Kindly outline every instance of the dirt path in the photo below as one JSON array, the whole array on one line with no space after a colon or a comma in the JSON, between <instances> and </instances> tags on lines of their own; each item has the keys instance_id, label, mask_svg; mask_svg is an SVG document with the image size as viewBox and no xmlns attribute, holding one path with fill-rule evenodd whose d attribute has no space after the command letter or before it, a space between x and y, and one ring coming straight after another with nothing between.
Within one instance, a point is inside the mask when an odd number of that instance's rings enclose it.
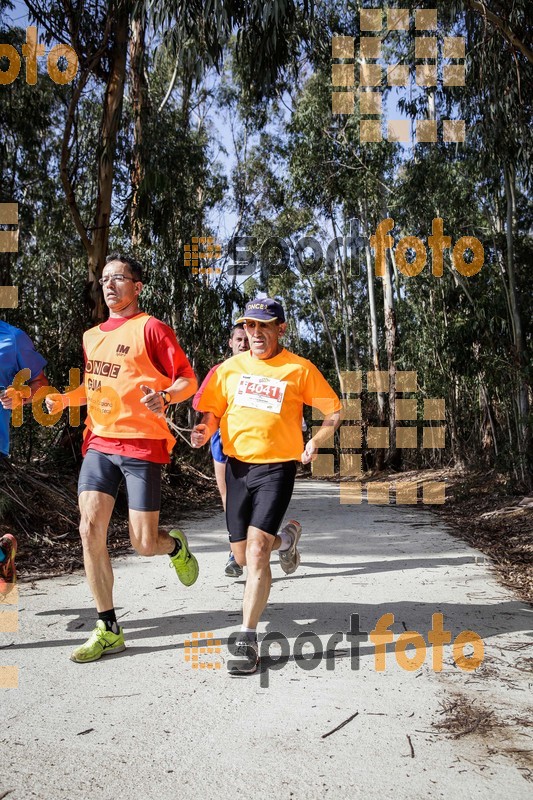
<instances>
[{"instance_id":1,"label":"dirt path","mask_svg":"<svg viewBox=\"0 0 533 800\"><path fill-rule=\"evenodd\" d=\"M121 558L115 562L117 607L128 645L126 652L90 665L75 665L67 659L72 648L83 641L94 624L91 600L82 574L20 585L19 632L0 634L0 664L19 667L19 689L1 689L2 709L0 796L13 800L70 798L150 798L254 796L260 798L441 798L530 798L533 788L532 667L533 663L532 608L497 585L481 555L447 534L442 523L426 509L379 506L340 506L338 485L299 481L289 513L303 523L302 566L294 576L285 578L274 558L271 600L260 633L281 632L291 657L276 663L279 646L272 644L259 675L230 679L225 670L227 635L238 626L242 583L223 577L226 549L222 514L191 519L184 525L201 565L199 583L187 590L179 584L165 559ZM484 641L484 661L476 672L458 668L451 645L444 646L442 672L431 668L438 651L427 644L434 613L441 613L453 640L464 630L475 631ZM394 614L394 641L386 646L385 671L376 671L374 643L362 639L358 652L346 635L358 614L360 630L370 632L384 614ZM199 662L216 666L193 669L185 654L192 634L212 632L222 643L220 653L199 653ZM312 631L315 652L320 644L327 654L313 663L293 660L295 639L305 631ZM415 670L403 669L396 639L407 631L418 631ZM16 610L18 606L3 606L0 613Z\"/></svg>"}]
</instances>

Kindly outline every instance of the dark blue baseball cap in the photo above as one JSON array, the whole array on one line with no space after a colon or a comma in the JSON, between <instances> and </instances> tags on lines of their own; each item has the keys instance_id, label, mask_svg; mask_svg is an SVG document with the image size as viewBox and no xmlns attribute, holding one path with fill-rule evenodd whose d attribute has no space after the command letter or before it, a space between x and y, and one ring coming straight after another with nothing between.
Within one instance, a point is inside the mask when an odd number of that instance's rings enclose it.
<instances>
[{"instance_id":1,"label":"dark blue baseball cap","mask_svg":"<svg viewBox=\"0 0 533 800\"><path fill-rule=\"evenodd\" d=\"M275 320L279 323L285 322L285 315L281 303L276 300L269 298L256 298L246 304L244 314L237 319L235 324L242 323L251 320L265 322L271 322Z\"/></svg>"}]
</instances>

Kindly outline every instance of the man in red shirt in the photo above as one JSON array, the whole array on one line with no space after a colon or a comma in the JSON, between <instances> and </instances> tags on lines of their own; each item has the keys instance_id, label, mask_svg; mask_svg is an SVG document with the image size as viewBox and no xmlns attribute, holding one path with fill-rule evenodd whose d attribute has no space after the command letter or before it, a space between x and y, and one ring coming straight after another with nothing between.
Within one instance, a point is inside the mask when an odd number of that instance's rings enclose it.
<instances>
[{"instance_id":1,"label":"man in red shirt","mask_svg":"<svg viewBox=\"0 0 533 800\"><path fill-rule=\"evenodd\" d=\"M72 653L71 660L86 663L125 649L123 630L118 626L113 601L113 572L107 546L107 531L120 483L125 478L128 497L130 539L135 551L146 556L168 554L181 582L187 586L193 585L198 575L198 565L195 557L190 553L185 535L177 529L167 533L159 529L161 467L170 461L169 455L175 442L166 424L164 412L168 405L186 400L197 390L196 377L171 328L140 310L138 300L143 287L141 266L132 256L109 255L100 280L110 319L84 333L85 370L84 385L66 395L52 394L45 399L48 410L53 413L70 405L87 405L88 413L82 451L84 459L79 478L80 533L83 546L85 571L98 610L98 622L88 641Z\"/></svg>"}]
</instances>

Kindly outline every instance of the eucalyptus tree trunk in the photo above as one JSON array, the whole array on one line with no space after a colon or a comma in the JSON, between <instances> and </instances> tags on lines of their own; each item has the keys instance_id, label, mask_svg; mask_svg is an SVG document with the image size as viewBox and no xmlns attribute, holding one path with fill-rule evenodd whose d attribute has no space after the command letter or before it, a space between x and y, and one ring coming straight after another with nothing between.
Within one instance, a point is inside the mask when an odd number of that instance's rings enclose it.
<instances>
[{"instance_id":1,"label":"eucalyptus tree trunk","mask_svg":"<svg viewBox=\"0 0 533 800\"><path fill-rule=\"evenodd\" d=\"M383 280L384 314L386 347L389 378L389 451L388 464L392 467L398 469L401 464L401 451L396 448L396 368L395 359L397 339L396 317L392 287L391 265L387 254Z\"/></svg>"},{"instance_id":2,"label":"eucalyptus tree trunk","mask_svg":"<svg viewBox=\"0 0 533 800\"><path fill-rule=\"evenodd\" d=\"M96 324L104 319L104 304L98 281L102 274L108 247L116 145L121 116L126 70L126 58L129 27L128 8L121 4L116 10L116 16L109 17L104 35L110 43L107 50L102 46L83 70L70 101L62 144L60 172L68 206L77 230L88 257L88 275L86 300L89 306L91 319ZM97 68L101 69L104 51L107 59L106 82L98 140L97 165L97 195L92 227L88 228L82 219L78 206L69 163L71 154L75 146L76 116L82 93Z\"/></svg>"},{"instance_id":3,"label":"eucalyptus tree trunk","mask_svg":"<svg viewBox=\"0 0 533 800\"><path fill-rule=\"evenodd\" d=\"M355 317L352 299L352 295L346 271L346 267L348 259L346 243L346 237L344 237L342 252L340 248L338 232L333 212L330 208L330 218L337 249L337 256L336 263L340 285L340 298L341 302L340 311L342 317L345 347L345 358L346 370L349 371L353 368L360 369L360 360L357 343L354 318Z\"/></svg>"},{"instance_id":4,"label":"eucalyptus tree trunk","mask_svg":"<svg viewBox=\"0 0 533 800\"><path fill-rule=\"evenodd\" d=\"M299 254L297 252L296 257L298 267L311 292L312 297L321 318L324 327L324 331L329 344L336 371L338 378L339 384L342 388L341 370L333 336L330 328L326 314L321 304L310 276L304 274L302 261Z\"/></svg>"},{"instance_id":5,"label":"eucalyptus tree trunk","mask_svg":"<svg viewBox=\"0 0 533 800\"><path fill-rule=\"evenodd\" d=\"M308 276L306 279L310 288L312 296L323 323L325 332L329 343L339 383L339 386L342 386L341 371L334 340L327 319L326 315L314 288L314 286L310 278Z\"/></svg>"},{"instance_id":6,"label":"eucalyptus tree trunk","mask_svg":"<svg viewBox=\"0 0 533 800\"><path fill-rule=\"evenodd\" d=\"M479 401L482 414L480 429L481 446L485 461L487 465L491 464L490 450L494 450L494 455L497 459L498 453L498 449L493 411L485 381L484 374L480 372L479 377Z\"/></svg>"},{"instance_id":7,"label":"eucalyptus tree trunk","mask_svg":"<svg viewBox=\"0 0 533 800\"><path fill-rule=\"evenodd\" d=\"M506 220L507 268L509 297L513 327L513 334L518 383L516 401L518 419L517 423L519 467L522 479L526 483L528 490L532 485L532 478L527 466L528 453L530 442L530 432L528 424L529 403L528 398L528 388L525 380L524 371L526 360L525 347L517 293L514 263L514 228L516 212L515 183L515 173L513 165L507 162L504 166L504 181L507 213Z\"/></svg>"},{"instance_id":8,"label":"eucalyptus tree trunk","mask_svg":"<svg viewBox=\"0 0 533 800\"><path fill-rule=\"evenodd\" d=\"M142 187L145 171L143 152L143 134L144 122L148 108L148 91L144 65L146 16L145 10L141 10L140 14L131 23L131 38L129 48L130 57L129 80L133 118L133 147L130 180L132 191L132 196L130 213L131 235L132 247L140 246L145 238L145 234L140 206Z\"/></svg>"},{"instance_id":9,"label":"eucalyptus tree trunk","mask_svg":"<svg viewBox=\"0 0 533 800\"><path fill-rule=\"evenodd\" d=\"M175 267L170 269L170 285L172 302L170 316L171 326L178 332L182 323L183 314L182 309L186 300L187 285L192 279L190 275L186 275L183 270ZM193 78L191 72L183 69L179 76L181 92L181 123L184 133L188 135L191 127L191 98L193 86ZM175 240L175 248L182 264L184 245L191 241L191 236L201 236L203 220L200 211L191 227L186 229L182 219L175 218L176 230L178 234ZM197 325L199 296L195 295L190 305L190 310L195 326ZM202 188L197 186L197 198L201 199Z\"/></svg>"},{"instance_id":10,"label":"eucalyptus tree trunk","mask_svg":"<svg viewBox=\"0 0 533 800\"><path fill-rule=\"evenodd\" d=\"M397 330L392 283L392 273L389 249L386 253L384 274L382 279L383 283L384 319L387 360L389 379L389 445L388 464L397 470L401 465L401 450L396 448L396 368L395 359L397 343ZM384 209L383 214L384 218L388 218L388 211Z\"/></svg>"},{"instance_id":11,"label":"eucalyptus tree trunk","mask_svg":"<svg viewBox=\"0 0 533 800\"><path fill-rule=\"evenodd\" d=\"M110 61L109 72L105 93L100 131L100 142L97 179L98 191L94 220L92 246L88 259L90 287L89 292L92 309L92 317L95 324L104 318L104 304L98 281L101 276L108 249L116 142L121 117L126 71L126 58L129 27L128 13L123 8L117 15L115 22L114 40L109 57Z\"/></svg>"},{"instance_id":12,"label":"eucalyptus tree trunk","mask_svg":"<svg viewBox=\"0 0 533 800\"><path fill-rule=\"evenodd\" d=\"M360 206L360 212L363 228L365 232L365 257L369 305L370 335L369 350L371 354L373 368L376 372L380 370L378 332L374 278L371 253L369 242L369 222L366 202ZM379 424L383 427L386 421L384 394L378 392L377 396Z\"/></svg>"},{"instance_id":13,"label":"eucalyptus tree trunk","mask_svg":"<svg viewBox=\"0 0 533 800\"><path fill-rule=\"evenodd\" d=\"M449 406L449 413L447 417L454 467L462 472L466 469L466 463L458 427L459 412L461 400L459 381L458 376L451 372L448 378L448 385L451 387L448 393L447 402Z\"/></svg>"}]
</instances>

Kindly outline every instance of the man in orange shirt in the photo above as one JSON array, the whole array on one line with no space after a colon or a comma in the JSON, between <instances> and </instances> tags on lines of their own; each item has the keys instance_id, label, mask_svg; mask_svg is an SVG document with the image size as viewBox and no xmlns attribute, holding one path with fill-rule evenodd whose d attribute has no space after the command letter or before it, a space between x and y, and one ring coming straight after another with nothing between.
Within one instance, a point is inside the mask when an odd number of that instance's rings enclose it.
<instances>
[{"instance_id":1,"label":"man in orange shirt","mask_svg":"<svg viewBox=\"0 0 533 800\"><path fill-rule=\"evenodd\" d=\"M140 310L138 300L143 286L141 265L131 256L117 254L108 257L100 280L109 312L109 320L85 332L83 339L86 362L84 383L79 389L64 395L52 394L45 399L48 410L53 413L67 406L88 404L88 413L82 451L84 459L79 478L80 533L82 540L86 574L98 611L96 627L87 642L72 653L71 660L86 663L125 649L123 631L118 627L113 601L113 573L107 546L107 532L120 482L125 478L128 496L130 538L135 551L146 556L168 554L180 580L186 586L192 585L198 577L198 565L195 557L190 553L185 535L177 529L167 533L159 529L160 493L162 465L170 461L169 456L175 441L166 424L164 411L168 405L188 399L197 389L196 377L171 328Z\"/></svg>"},{"instance_id":2,"label":"man in orange shirt","mask_svg":"<svg viewBox=\"0 0 533 800\"><path fill-rule=\"evenodd\" d=\"M231 674L255 673L258 662L257 626L268 599L271 583L270 558L272 550L279 550L280 565L287 575L297 570L300 560L297 547L301 532L300 524L292 520L278 535L278 529L291 499L296 471L296 462L308 463L316 458L317 450L340 424L341 402L320 372L311 362L284 349L280 341L286 329L284 310L278 300L258 298L247 304L244 315L236 321L243 322L251 351L230 358L216 369L203 392L198 408L204 413L201 423L192 430L191 441L196 448L204 445L219 426L224 452L229 457L226 469L226 517L232 551L238 564L248 569L243 602L243 624L233 652L241 658L227 663ZM322 426L304 447L301 424L303 403L318 408L325 416Z\"/></svg>"}]
</instances>

